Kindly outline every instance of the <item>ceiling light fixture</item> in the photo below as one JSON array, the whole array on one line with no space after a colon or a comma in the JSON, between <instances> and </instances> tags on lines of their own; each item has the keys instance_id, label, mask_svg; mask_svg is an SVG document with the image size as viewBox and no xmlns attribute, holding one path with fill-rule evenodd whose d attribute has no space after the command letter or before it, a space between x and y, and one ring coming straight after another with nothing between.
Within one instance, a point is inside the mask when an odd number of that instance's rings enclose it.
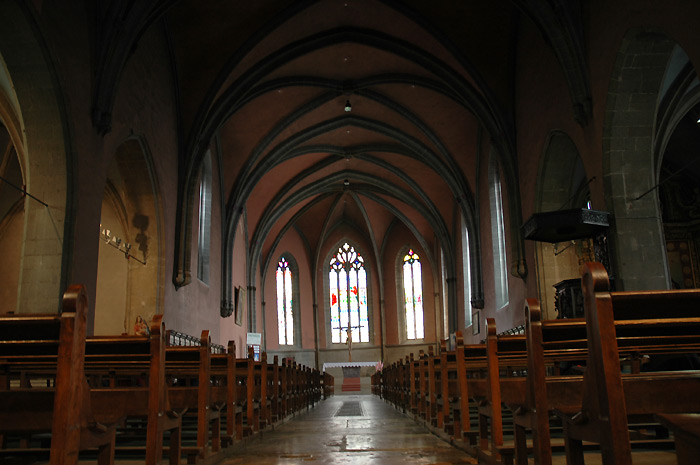
<instances>
[{"instance_id":1,"label":"ceiling light fixture","mask_svg":"<svg viewBox=\"0 0 700 465\"><path fill-rule=\"evenodd\" d=\"M345 112L349 112L353 109L352 108L351 104L349 100L346 100L345 106L344 108Z\"/></svg>"}]
</instances>

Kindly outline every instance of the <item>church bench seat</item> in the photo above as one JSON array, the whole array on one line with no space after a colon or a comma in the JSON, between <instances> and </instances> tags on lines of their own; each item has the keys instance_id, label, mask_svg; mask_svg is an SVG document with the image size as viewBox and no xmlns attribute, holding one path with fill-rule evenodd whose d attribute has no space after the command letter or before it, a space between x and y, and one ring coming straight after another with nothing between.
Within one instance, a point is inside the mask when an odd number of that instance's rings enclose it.
<instances>
[{"instance_id":1,"label":"church bench seat","mask_svg":"<svg viewBox=\"0 0 700 465\"><path fill-rule=\"evenodd\" d=\"M182 446L182 453L188 457L188 463L207 460L221 453L221 411L226 405L225 401L214 401L212 394L211 343L208 330L203 330L201 336L199 346L172 346L166 348L166 378L168 385L168 393L171 407L197 416L194 431L196 438L196 443L192 446Z\"/></svg>"},{"instance_id":2,"label":"church bench seat","mask_svg":"<svg viewBox=\"0 0 700 465\"><path fill-rule=\"evenodd\" d=\"M527 367L527 353L524 335L498 335L494 319L488 318L486 324L487 335L486 342L486 380L487 388L485 397L477 399L478 409L479 438L477 451L480 460L490 463L511 463L514 452L513 448L504 446L503 406L522 405L525 400L525 375Z\"/></svg>"},{"instance_id":3,"label":"church bench seat","mask_svg":"<svg viewBox=\"0 0 700 465\"><path fill-rule=\"evenodd\" d=\"M222 414L224 416L225 432L221 434L221 443L222 447L228 447L234 443L236 436L236 418L240 417L241 411L237 399L237 390L235 373L236 355L236 347L234 341L229 341L225 352L219 353L211 354L211 371L212 381L211 394L212 402L216 404L223 405Z\"/></svg>"},{"instance_id":4,"label":"church bench seat","mask_svg":"<svg viewBox=\"0 0 700 465\"><path fill-rule=\"evenodd\" d=\"M604 268L599 263L587 263L583 268L582 282L588 339L588 354L584 375L581 407L574 415L560 414L564 427L567 463L577 465L583 463L582 440L600 443L603 463L632 464L628 416L672 413L700 413L700 400L697 396L700 388L700 371L694 370L667 372L623 374L620 368L621 351L633 349L640 354L692 353L700 340L700 291L664 291L610 292L608 278Z\"/></svg>"},{"instance_id":5,"label":"church bench seat","mask_svg":"<svg viewBox=\"0 0 700 465\"><path fill-rule=\"evenodd\" d=\"M281 420L283 416L281 410L281 395L280 378L281 368L279 365L279 359L277 355L275 355L272 363L267 365L267 379L268 385L267 390L270 407L269 417L271 422L273 424Z\"/></svg>"},{"instance_id":6,"label":"church bench seat","mask_svg":"<svg viewBox=\"0 0 700 465\"><path fill-rule=\"evenodd\" d=\"M5 435L13 434L50 433L50 464L76 464L81 450L98 449L97 463L106 465L114 462L115 424L101 421L93 415L93 409L99 406L92 401L84 373L87 297L83 286L73 285L64 293L62 314L45 315L0 315L0 423L0 443L5 442ZM31 387L31 379L25 377L26 370L39 372L39 377L44 378L43 387ZM0 451L1 455L23 453L25 446L13 451L3 447ZM21 440L19 446L24 446L27 441Z\"/></svg>"},{"instance_id":7,"label":"church bench seat","mask_svg":"<svg viewBox=\"0 0 700 465\"><path fill-rule=\"evenodd\" d=\"M330 398L334 393L334 377L327 372L323 372L322 376L322 380L323 398L326 399Z\"/></svg>"},{"instance_id":8,"label":"church bench seat","mask_svg":"<svg viewBox=\"0 0 700 465\"><path fill-rule=\"evenodd\" d=\"M515 457L516 463L527 463L529 453L534 454L536 463L547 464L552 462L552 449L550 429L550 413L555 412L565 416L574 414L580 409L583 387L583 375L588 355L586 323L584 319L566 319L542 320L539 304L536 299L527 299L525 307L527 354L526 398L524 404L508 405L513 410ZM618 369L638 373L640 368L637 346L631 344L619 350ZM527 430L532 432L532 446L528 446L526 439ZM562 373L562 369L567 367L568 373Z\"/></svg>"},{"instance_id":9,"label":"church bench seat","mask_svg":"<svg viewBox=\"0 0 700 465\"><path fill-rule=\"evenodd\" d=\"M655 416L661 424L673 432L676 448L677 461L678 465L689 465L696 464L700 455L700 414L659 414Z\"/></svg>"},{"instance_id":10,"label":"church bench seat","mask_svg":"<svg viewBox=\"0 0 700 465\"><path fill-rule=\"evenodd\" d=\"M464 344L461 332L458 332L456 338L456 372L459 388L459 401L454 403L452 415L455 419L455 439L466 440L474 454L479 432L477 427L478 421L477 404L478 400L486 398L488 389L486 377L487 362L486 357L486 344Z\"/></svg>"},{"instance_id":11,"label":"church bench seat","mask_svg":"<svg viewBox=\"0 0 700 465\"><path fill-rule=\"evenodd\" d=\"M171 407L166 377L165 330L161 315L155 315L149 325L150 335L99 336L86 338L86 359L85 363L87 378L94 383L91 387L91 398L98 400L99 410L94 413L99 417L106 419L116 419L143 420L145 424L145 459L147 464L155 464L160 462L164 452L164 433L169 432L168 456L171 464L179 463L181 451L182 417L187 409ZM130 434L123 434L120 438L130 438ZM121 422L124 427L128 426L126 422ZM124 429L127 433L132 430Z\"/></svg>"},{"instance_id":12,"label":"church bench seat","mask_svg":"<svg viewBox=\"0 0 700 465\"><path fill-rule=\"evenodd\" d=\"M247 436L251 435L257 431L258 419L257 421L258 407L253 397L254 386L248 387L253 382L253 376L252 361L247 358L237 358L234 360L235 392L235 397L237 401L237 407L235 413L236 435L236 439L240 440Z\"/></svg>"}]
</instances>

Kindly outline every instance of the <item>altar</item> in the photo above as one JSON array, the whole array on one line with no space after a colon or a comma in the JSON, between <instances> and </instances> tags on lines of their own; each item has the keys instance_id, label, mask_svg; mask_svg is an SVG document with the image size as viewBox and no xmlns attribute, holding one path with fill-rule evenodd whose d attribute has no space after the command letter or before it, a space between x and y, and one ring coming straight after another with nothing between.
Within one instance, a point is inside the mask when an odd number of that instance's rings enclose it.
<instances>
[{"instance_id":1,"label":"altar","mask_svg":"<svg viewBox=\"0 0 700 465\"><path fill-rule=\"evenodd\" d=\"M341 386L341 392L351 392L370 393L370 377L376 372L379 361L367 362L358 362L352 361L350 362L332 362L324 363L322 368L323 372L327 372L340 382L335 384Z\"/></svg>"},{"instance_id":2,"label":"altar","mask_svg":"<svg viewBox=\"0 0 700 465\"><path fill-rule=\"evenodd\" d=\"M325 372L327 368L337 368L368 367L372 367L376 368L379 363L378 361L372 361L368 362L329 362L323 364L322 371Z\"/></svg>"}]
</instances>

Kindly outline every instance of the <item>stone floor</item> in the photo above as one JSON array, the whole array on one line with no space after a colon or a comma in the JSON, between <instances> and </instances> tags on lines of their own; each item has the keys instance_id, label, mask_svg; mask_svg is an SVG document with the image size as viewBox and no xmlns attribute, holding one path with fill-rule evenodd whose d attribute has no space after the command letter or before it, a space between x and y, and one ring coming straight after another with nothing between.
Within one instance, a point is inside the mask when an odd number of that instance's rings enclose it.
<instances>
[{"instance_id":1,"label":"stone floor","mask_svg":"<svg viewBox=\"0 0 700 465\"><path fill-rule=\"evenodd\" d=\"M401 465L405 464L440 465L477 464L476 459L432 433L422 425L401 413L379 398L368 394L338 394L319 403L313 408L297 415L237 445L229 452L229 456L215 465L301 465L305 464L362 465ZM676 465L675 451L633 451L633 465ZM599 452L586 452L585 465L601 465ZM560 452L554 455L553 465L566 465L564 453ZM143 465L143 461L117 460L118 465ZM95 465L95 460L81 460L79 465ZM25 464L25 462L8 462L8 465ZM31 465L49 465L40 461Z\"/></svg>"},{"instance_id":2,"label":"stone floor","mask_svg":"<svg viewBox=\"0 0 700 465\"><path fill-rule=\"evenodd\" d=\"M226 465L258 464L263 465L283 465L308 463L361 465L368 464L397 465L402 464L476 464L477 461L464 452L442 440L377 397L370 395L336 395L318 404L307 413L301 414L270 431L264 432L262 436L237 450L227 459L219 463Z\"/></svg>"},{"instance_id":3,"label":"stone floor","mask_svg":"<svg viewBox=\"0 0 700 465\"><path fill-rule=\"evenodd\" d=\"M413 464L447 465L454 464L477 464L476 459L433 434L417 422L399 412L389 404L372 395L346 395L334 396L318 404L307 413L300 414L236 449L221 465L286 465L312 463L357 465L374 464L388 465ZM634 451L633 456L634 465L676 465L675 453L671 451ZM601 461L599 453L590 451L585 458L587 465L599 465ZM563 452L554 456L554 465L564 465L566 461Z\"/></svg>"}]
</instances>

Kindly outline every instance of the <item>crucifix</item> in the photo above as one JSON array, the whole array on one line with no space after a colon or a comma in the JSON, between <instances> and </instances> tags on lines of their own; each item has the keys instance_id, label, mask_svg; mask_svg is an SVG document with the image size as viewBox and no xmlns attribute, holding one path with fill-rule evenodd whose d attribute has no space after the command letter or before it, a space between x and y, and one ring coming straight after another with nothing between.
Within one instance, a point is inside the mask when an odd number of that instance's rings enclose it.
<instances>
[{"instance_id":1,"label":"crucifix","mask_svg":"<svg viewBox=\"0 0 700 465\"><path fill-rule=\"evenodd\" d=\"M352 330L362 327L359 324L352 327L348 320L348 325L345 327L332 328L335 329L339 329L346 332L347 336L346 344L348 345L349 362L352 362L352 357L351 353L352 349Z\"/></svg>"}]
</instances>

